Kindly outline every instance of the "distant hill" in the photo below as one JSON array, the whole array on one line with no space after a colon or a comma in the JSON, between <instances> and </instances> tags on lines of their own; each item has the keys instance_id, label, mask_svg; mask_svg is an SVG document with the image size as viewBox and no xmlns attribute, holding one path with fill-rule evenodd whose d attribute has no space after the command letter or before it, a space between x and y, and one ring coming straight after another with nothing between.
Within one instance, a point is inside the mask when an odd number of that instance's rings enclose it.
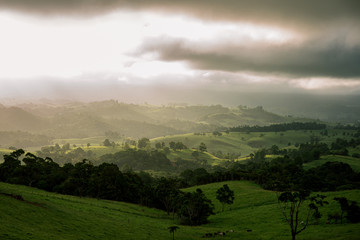
<instances>
[{"instance_id":1,"label":"distant hill","mask_svg":"<svg viewBox=\"0 0 360 240\"><path fill-rule=\"evenodd\" d=\"M7 108L3 106L0 106L0 131L38 131L47 127L48 127L46 120L39 116L37 116L21 108L17 107L11 107Z\"/></svg>"},{"instance_id":2,"label":"distant hill","mask_svg":"<svg viewBox=\"0 0 360 240\"><path fill-rule=\"evenodd\" d=\"M104 136L107 131L115 132L120 136L137 138L142 137L146 137L150 138L176 134L182 134L192 132L211 132L215 130L223 130L229 127L244 125L258 125L260 126L278 123L301 121L295 118L282 116L271 113L265 110L261 107L252 108L244 107L236 107L232 108L219 105L201 106L179 106L173 105L166 106L140 105L120 103L113 100L99 102L85 103L76 102L63 104L33 104L29 103L10 107L0 106L0 131L26 131L33 134L39 134L46 135L52 138L80 138L98 136Z\"/></svg>"}]
</instances>

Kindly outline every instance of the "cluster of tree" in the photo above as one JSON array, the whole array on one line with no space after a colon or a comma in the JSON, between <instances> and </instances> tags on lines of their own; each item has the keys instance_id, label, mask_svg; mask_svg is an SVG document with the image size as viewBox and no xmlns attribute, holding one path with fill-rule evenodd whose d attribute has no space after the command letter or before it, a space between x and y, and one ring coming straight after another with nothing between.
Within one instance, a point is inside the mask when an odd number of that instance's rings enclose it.
<instances>
[{"instance_id":1,"label":"cluster of tree","mask_svg":"<svg viewBox=\"0 0 360 240\"><path fill-rule=\"evenodd\" d=\"M54 145L55 146L46 146L41 148L41 150L36 152L36 153L39 157L46 158L50 158L56 162L60 164L71 163L80 161L84 159L93 159L95 158L95 154L90 150L86 151L82 148L75 145L71 146L68 142L60 147L59 143Z\"/></svg>"},{"instance_id":2,"label":"cluster of tree","mask_svg":"<svg viewBox=\"0 0 360 240\"><path fill-rule=\"evenodd\" d=\"M334 129L349 130L359 130L360 132L360 128L359 123L356 125L345 125L337 124L334 128Z\"/></svg>"},{"instance_id":3,"label":"cluster of tree","mask_svg":"<svg viewBox=\"0 0 360 240\"><path fill-rule=\"evenodd\" d=\"M328 214L328 220L330 221L334 220L336 224L338 220L340 220L341 225L343 222L343 218L346 218L349 222L353 223L357 223L360 222L360 208L355 201L349 201L347 198L343 197L335 197L334 200L338 202L340 206L340 213L336 212L334 213Z\"/></svg>"},{"instance_id":4,"label":"cluster of tree","mask_svg":"<svg viewBox=\"0 0 360 240\"><path fill-rule=\"evenodd\" d=\"M188 149L188 148L184 143L180 141L176 142L174 141L170 141L169 143L169 147L166 147L166 146L165 142L156 142L155 144L155 148L157 149L161 149L165 150L165 152L169 151L171 148L174 151L186 149Z\"/></svg>"},{"instance_id":5,"label":"cluster of tree","mask_svg":"<svg viewBox=\"0 0 360 240\"><path fill-rule=\"evenodd\" d=\"M207 151L207 147L205 143L201 142L199 146L199 151L202 152L206 152Z\"/></svg>"},{"instance_id":6,"label":"cluster of tree","mask_svg":"<svg viewBox=\"0 0 360 240\"><path fill-rule=\"evenodd\" d=\"M169 142L169 144L170 149L171 149L175 151L180 150L187 149L187 146L181 142L176 142L173 141Z\"/></svg>"},{"instance_id":7,"label":"cluster of tree","mask_svg":"<svg viewBox=\"0 0 360 240\"><path fill-rule=\"evenodd\" d=\"M69 195L83 196L128 202L161 209L178 216L182 223L192 225L198 225L206 222L208 217L213 213L213 205L210 200L206 198L203 192L199 188L194 192L183 192L178 190L186 185L178 179L154 179L149 174L142 172L138 174L130 171L126 172L121 172L116 164L108 163L103 163L98 166L94 166L91 162L84 160L75 164L68 163L61 167L49 158L42 158L30 153L25 153L21 148L4 157L4 161L0 166L0 181L17 184L21 184Z\"/></svg>"},{"instance_id":8,"label":"cluster of tree","mask_svg":"<svg viewBox=\"0 0 360 240\"><path fill-rule=\"evenodd\" d=\"M147 138L142 138L138 140L138 148L145 148L150 145L150 140Z\"/></svg>"},{"instance_id":9,"label":"cluster of tree","mask_svg":"<svg viewBox=\"0 0 360 240\"><path fill-rule=\"evenodd\" d=\"M129 149L124 151L120 151L113 154L107 154L103 155L99 158L99 162L113 163L122 168L125 166L134 170L146 170L150 169L155 170L168 170L173 168L172 164L165 154L157 150L148 151L140 149L139 150L135 149Z\"/></svg>"},{"instance_id":10,"label":"cluster of tree","mask_svg":"<svg viewBox=\"0 0 360 240\"><path fill-rule=\"evenodd\" d=\"M166 146L165 143L166 142L156 142L155 144L155 148L158 149L162 149Z\"/></svg>"},{"instance_id":11,"label":"cluster of tree","mask_svg":"<svg viewBox=\"0 0 360 240\"><path fill-rule=\"evenodd\" d=\"M214 131L211 133L215 136L222 136L222 133L218 131Z\"/></svg>"},{"instance_id":12,"label":"cluster of tree","mask_svg":"<svg viewBox=\"0 0 360 240\"><path fill-rule=\"evenodd\" d=\"M342 190L347 189L356 189L360 188L360 174L355 172L348 164L340 162L328 162L320 166L305 171L302 166L302 162L286 156L276 158L270 161L257 161L253 160L246 163L232 162L226 168L218 166L213 168L210 173L206 169L202 168L192 170L188 169L181 173L180 177L184 183L189 186L232 180L251 180L259 184L265 189L281 191L292 189L293 190L328 191Z\"/></svg>"},{"instance_id":13,"label":"cluster of tree","mask_svg":"<svg viewBox=\"0 0 360 240\"><path fill-rule=\"evenodd\" d=\"M335 142L331 143L331 148L325 143L320 143L314 136L310 142L298 145L298 149L281 149L276 145L274 145L268 149L263 149L258 151L263 151L267 154L283 155L283 156L287 155L304 163L305 163L320 159L321 155L327 155L331 154L348 156L349 154L348 148L350 147L354 148L360 144L360 138L353 138L349 140L337 138ZM360 154L355 153L351 156L355 157L360 158Z\"/></svg>"},{"instance_id":14,"label":"cluster of tree","mask_svg":"<svg viewBox=\"0 0 360 240\"><path fill-rule=\"evenodd\" d=\"M195 131L194 135L199 136L205 136L206 134L207 133L201 132L202 133L196 132Z\"/></svg>"},{"instance_id":15,"label":"cluster of tree","mask_svg":"<svg viewBox=\"0 0 360 240\"><path fill-rule=\"evenodd\" d=\"M300 144L298 149L293 149L288 151L287 154L288 155L294 159L296 159L298 162L305 163L320 159L321 156L330 154L330 149L329 149L327 144L323 143L316 143L314 144L310 143L306 143L304 144Z\"/></svg>"},{"instance_id":16,"label":"cluster of tree","mask_svg":"<svg viewBox=\"0 0 360 240\"><path fill-rule=\"evenodd\" d=\"M353 138L350 140L349 141L345 139L337 138L336 141L331 144L331 149L333 154L341 155L345 155L345 156L349 155L348 149L346 148L350 147L352 147L354 148L359 145L360 145L360 137L356 137L358 138ZM354 153L356 154L352 157L360 157L359 154Z\"/></svg>"},{"instance_id":17,"label":"cluster of tree","mask_svg":"<svg viewBox=\"0 0 360 240\"><path fill-rule=\"evenodd\" d=\"M116 145L116 144L113 140L111 143L109 139L105 139L102 144L104 145L102 146L109 147L115 147Z\"/></svg>"},{"instance_id":18,"label":"cluster of tree","mask_svg":"<svg viewBox=\"0 0 360 240\"><path fill-rule=\"evenodd\" d=\"M228 129L232 132L281 132L291 130L321 130L326 129L326 124L322 124L314 122L291 122L293 123L274 124L267 126L241 126L235 127Z\"/></svg>"}]
</instances>

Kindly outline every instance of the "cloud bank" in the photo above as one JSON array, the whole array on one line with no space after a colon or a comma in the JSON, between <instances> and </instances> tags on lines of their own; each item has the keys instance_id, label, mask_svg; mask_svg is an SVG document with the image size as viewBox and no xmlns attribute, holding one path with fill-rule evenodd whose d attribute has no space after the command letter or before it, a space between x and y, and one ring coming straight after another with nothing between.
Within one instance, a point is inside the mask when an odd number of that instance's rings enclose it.
<instances>
[{"instance_id":1,"label":"cloud bank","mask_svg":"<svg viewBox=\"0 0 360 240\"><path fill-rule=\"evenodd\" d=\"M75 59L80 68L84 66L83 56L87 54L98 61L90 61L94 68L100 66L114 66L111 70L118 70L116 78L129 83L173 83L183 78L188 82L198 82L201 87L211 82L210 86L221 86L226 83L226 90L239 86L249 90L251 85L265 91L268 86L278 87L280 82L291 88L314 89L326 88L326 83L333 88L341 88L355 91L359 89L360 73L360 0L328 0L306 1L272 0L170 0L14 0L0 0L0 13L9 11L34 16L45 21L49 18L97 19L118 11L140 14L144 12L164 17L164 22L170 16L174 15L195 20L206 26L218 24L225 27L211 38L197 38L193 36L170 35L167 31L159 32L153 36L140 35L154 24L149 19L149 26L139 27L132 31L115 34L112 29L102 33L105 40L81 42L80 39L73 49L74 42L72 38L82 31L74 31L73 35L65 33L64 39L69 39L68 60L58 57L59 61L54 71L62 68ZM184 64L190 68L189 72L178 78L165 72L156 72L157 76L153 76L154 64L160 64L158 69L175 62ZM263 33L253 38L236 33L240 24L246 24L260 28L270 29L268 35ZM135 50L125 47L124 38L136 32L133 38L129 38L128 42L140 42ZM139 75L135 76L125 71L139 66ZM142 79L140 72L145 72L145 68L149 72L150 77ZM87 39L94 39L95 34L89 34ZM84 32L92 33L92 25ZM71 73L75 64L68 64ZM58 49L68 46L62 42ZM182 68L178 67L173 72L181 72ZM53 50L52 41L48 41L50 48ZM131 61L128 67L124 61ZM259 88L259 82L266 87ZM124 17L118 21L126 22ZM50 54L45 60L53 58ZM203 32L199 23L199 32ZM105 51L93 51L101 48ZM149 66L140 68L140 64ZM39 64L39 72L43 65ZM118 25L114 24L115 28L119 29ZM103 77L98 76L100 82ZM44 33L50 35L48 30ZM26 42L26 38L20 40ZM174 24L173 28L179 27ZM54 28L54 32L59 32Z\"/></svg>"},{"instance_id":2,"label":"cloud bank","mask_svg":"<svg viewBox=\"0 0 360 240\"><path fill-rule=\"evenodd\" d=\"M327 41L323 38L319 39L314 39L301 43L290 43L278 45L260 43L249 44L233 43L202 43L176 38L155 38L146 40L138 49L137 54L145 54L152 53L160 59L164 61L184 61L194 68L204 70L215 70L235 72L256 72L273 74L288 75L294 77L302 77L319 76L345 78L360 77L360 45L351 47L347 46L342 42L337 40Z\"/></svg>"}]
</instances>

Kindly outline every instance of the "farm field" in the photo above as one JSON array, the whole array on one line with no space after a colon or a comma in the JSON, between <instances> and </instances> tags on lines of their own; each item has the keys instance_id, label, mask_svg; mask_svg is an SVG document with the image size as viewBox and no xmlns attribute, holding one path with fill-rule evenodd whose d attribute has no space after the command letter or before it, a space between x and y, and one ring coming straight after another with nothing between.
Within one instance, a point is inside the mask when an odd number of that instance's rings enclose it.
<instances>
[{"instance_id":1,"label":"farm field","mask_svg":"<svg viewBox=\"0 0 360 240\"><path fill-rule=\"evenodd\" d=\"M197 188L201 188L209 199L215 204L215 214L209 218L209 223L198 227L182 226L167 216L165 212L132 204L110 201L61 195L23 186L0 183L0 192L10 194L21 195L26 201L20 201L0 193L0 239L7 239L154 239L172 239L167 227L175 225L180 227L175 234L175 239L185 240L190 239L202 239L203 234L221 231L234 230L226 235L226 239L291 239L289 228L283 219L276 200L276 193L264 190L254 183L245 181L231 181L205 185L184 189L184 191L193 191ZM297 237L301 240L310 239L316 240L327 239L358 239L360 232L360 224L325 224L327 213L338 210L339 206L332 199L337 196L344 196L351 200L360 201L360 191L356 190L325 193L330 204L320 209L324 217L320 221L318 225L312 225ZM215 198L215 191L225 183L235 192L235 200L233 205L225 205L225 211L221 213L221 205Z\"/></svg>"}]
</instances>

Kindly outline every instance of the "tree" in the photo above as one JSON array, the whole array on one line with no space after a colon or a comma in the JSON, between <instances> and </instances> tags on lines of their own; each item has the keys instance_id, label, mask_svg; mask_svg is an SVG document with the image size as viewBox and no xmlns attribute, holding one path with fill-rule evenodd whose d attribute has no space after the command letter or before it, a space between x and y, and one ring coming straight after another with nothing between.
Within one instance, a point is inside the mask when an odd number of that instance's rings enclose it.
<instances>
[{"instance_id":1,"label":"tree","mask_svg":"<svg viewBox=\"0 0 360 240\"><path fill-rule=\"evenodd\" d=\"M272 145L270 149L269 150L270 154L276 154L274 155L279 154L280 150L278 146L276 145Z\"/></svg>"},{"instance_id":2,"label":"tree","mask_svg":"<svg viewBox=\"0 0 360 240\"><path fill-rule=\"evenodd\" d=\"M21 167L21 161L18 159L25 153L23 149L19 149L14 151L8 155L4 155L4 161L0 166L0 181L11 182L9 183L16 182L17 174L17 173Z\"/></svg>"},{"instance_id":3,"label":"tree","mask_svg":"<svg viewBox=\"0 0 360 240\"><path fill-rule=\"evenodd\" d=\"M199 156L199 152L197 151L193 151L191 155L192 155L192 158L193 156L196 160Z\"/></svg>"},{"instance_id":4,"label":"tree","mask_svg":"<svg viewBox=\"0 0 360 240\"><path fill-rule=\"evenodd\" d=\"M171 210L174 218L176 207L177 209L178 201L178 197L180 193L176 186L177 185L176 180L172 179L167 179L163 177L159 180L159 181L155 189L155 192L159 202L161 202L166 210L168 215L170 215Z\"/></svg>"},{"instance_id":5,"label":"tree","mask_svg":"<svg viewBox=\"0 0 360 240\"><path fill-rule=\"evenodd\" d=\"M213 133L211 133L215 136L222 136L222 133L218 131L213 131Z\"/></svg>"},{"instance_id":6,"label":"tree","mask_svg":"<svg viewBox=\"0 0 360 240\"><path fill-rule=\"evenodd\" d=\"M254 160L260 162L260 161L264 161L266 156L266 152L265 149L260 149L262 150L259 150L255 153L254 158Z\"/></svg>"},{"instance_id":7,"label":"tree","mask_svg":"<svg viewBox=\"0 0 360 240\"><path fill-rule=\"evenodd\" d=\"M150 142L151 141L147 138L142 138L138 140L138 148L145 148Z\"/></svg>"},{"instance_id":8,"label":"tree","mask_svg":"<svg viewBox=\"0 0 360 240\"><path fill-rule=\"evenodd\" d=\"M216 195L216 199L220 201L222 205L222 213L224 210L224 205L227 204L233 204L234 198L234 191L230 190L227 184L225 184L225 185L217 190Z\"/></svg>"},{"instance_id":9,"label":"tree","mask_svg":"<svg viewBox=\"0 0 360 240\"><path fill-rule=\"evenodd\" d=\"M205 143L201 142L199 146L199 151L203 152L207 151L207 145L206 147Z\"/></svg>"},{"instance_id":10,"label":"tree","mask_svg":"<svg viewBox=\"0 0 360 240\"><path fill-rule=\"evenodd\" d=\"M172 226L168 227L168 228L170 232L170 234L171 232L173 236L173 240L174 240L174 234L177 229L179 229L179 227L177 226Z\"/></svg>"},{"instance_id":11,"label":"tree","mask_svg":"<svg viewBox=\"0 0 360 240\"><path fill-rule=\"evenodd\" d=\"M182 194L184 195L180 197L181 204L178 210L178 214L182 222L182 223L190 225L199 225L207 222L207 218L213 213L213 205L211 201L205 196L201 189L196 189L196 192L187 192Z\"/></svg>"},{"instance_id":12,"label":"tree","mask_svg":"<svg viewBox=\"0 0 360 240\"><path fill-rule=\"evenodd\" d=\"M340 217L340 222L342 225L343 219L343 215L347 210L349 206L347 198L343 197L335 197L334 200L338 202L340 205L341 210Z\"/></svg>"},{"instance_id":13,"label":"tree","mask_svg":"<svg viewBox=\"0 0 360 240\"><path fill-rule=\"evenodd\" d=\"M164 147L163 150L164 154L166 155L170 154L170 148L168 147Z\"/></svg>"},{"instance_id":14,"label":"tree","mask_svg":"<svg viewBox=\"0 0 360 240\"><path fill-rule=\"evenodd\" d=\"M105 139L103 143L104 146L108 147L112 146L111 141L110 143L109 139Z\"/></svg>"},{"instance_id":15,"label":"tree","mask_svg":"<svg viewBox=\"0 0 360 240\"><path fill-rule=\"evenodd\" d=\"M289 225L291 230L292 240L295 240L297 235L306 229L309 224L309 220L312 212L314 214L315 218L322 217L318 210L318 206L322 206L328 202L324 201L325 196L319 194L313 197L309 197L310 193L309 191L301 191L299 192L283 192L278 198L278 202L282 212L286 220ZM305 215L300 211L303 204L307 200L311 201L305 212ZM304 216L304 220L299 219ZM290 211L287 214L286 211Z\"/></svg>"},{"instance_id":16,"label":"tree","mask_svg":"<svg viewBox=\"0 0 360 240\"><path fill-rule=\"evenodd\" d=\"M180 149L178 150L187 149L187 146L181 142L176 142L175 147L176 149L174 150Z\"/></svg>"},{"instance_id":17,"label":"tree","mask_svg":"<svg viewBox=\"0 0 360 240\"><path fill-rule=\"evenodd\" d=\"M341 208L340 218L341 224L343 221L343 216L345 212L346 214L346 216L345 216L350 222L354 223L358 223L360 220L360 208L355 201L351 201L349 202L347 198L343 197L336 197L333 199L339 203Z\"/></svg>"},{"instance_id":18,"label":"tree","mask_svg":"<svg viewBox=\"0 0 360 240\"><path fill-rule=\"evenodd\" d=\"M157 149L161 149L162 147L161 143L160 142L156 142L158 143L155 143L155 148Z\"/></svg>"},{"instance_id":19,"label":"tree","mask_svg":"<svg viewBox=\"0 0 360 240\"><path fill-rule=\"evenodd\" d=\"M174 150L175 152L176 150L176 143L174 141L170 141L172 142L169 142L169 145L170 149Z\"/></svg>"},{"instance_id":20,"label":"tree","mask_svg":"<svg viewBox=\"0 0 360 240\"><path fill-rule=\"evenodd\" d=\"M63 151L69 151L70 149L70 143L67 143L63 145L62 148Z\"/></svg>"},{"instance_id":21,"label":"tree","mask_svg":"<svg viewBox=\"0 0 360 240\"><path fill-rule=\"evenodd\" d=\"M27 153L24 158L23 161L25 164L23 173L24 179L26 184L31 187L32 186L34 182L38 181L40 179L41 175L42 166L41 166L44 161L45 160L39 157L38 157L31 153Z\"/></svg>"}]
</instances>

